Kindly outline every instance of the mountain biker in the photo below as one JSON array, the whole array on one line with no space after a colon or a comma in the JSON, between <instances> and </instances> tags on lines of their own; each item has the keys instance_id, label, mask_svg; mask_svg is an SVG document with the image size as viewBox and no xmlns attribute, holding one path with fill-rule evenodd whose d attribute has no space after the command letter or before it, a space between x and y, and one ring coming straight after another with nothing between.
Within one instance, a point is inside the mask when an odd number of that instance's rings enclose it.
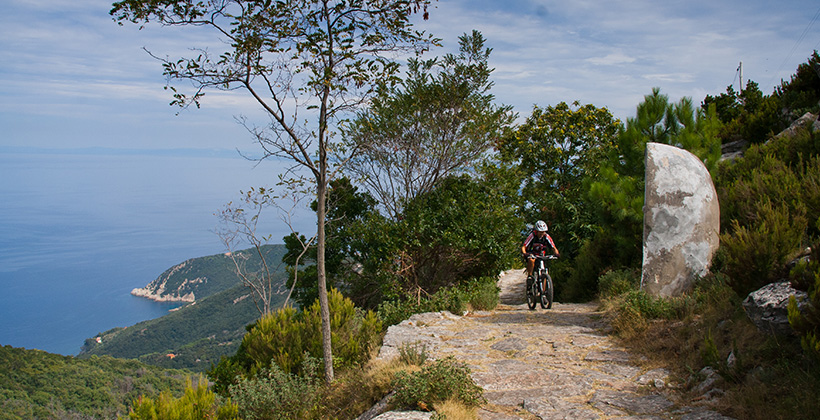
<instances>
[{"instance_id":1,"label":"mountain biker","mask_svg":"<svg viewBox=\"0 0 820 420\"><path fill-rule=\"evenodd\" d=\"M526 261L527 283L528 289L532 282L532 276L534 268L536 255L542 255L553 254L559 258L560 254L551 237L547 232L548 228L547 225L543 220L537 221L533 230L528 236L521 247L521 251Z\"/></svg>"}]
</instances>

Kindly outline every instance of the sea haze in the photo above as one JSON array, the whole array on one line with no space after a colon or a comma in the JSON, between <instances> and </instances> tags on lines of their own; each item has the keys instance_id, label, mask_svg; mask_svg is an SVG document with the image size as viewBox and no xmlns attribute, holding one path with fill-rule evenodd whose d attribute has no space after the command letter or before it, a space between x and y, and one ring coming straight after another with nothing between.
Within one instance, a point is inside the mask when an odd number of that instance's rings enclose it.
<instances>
[{"instance_id":1,"label":"sea haze","mask_svg":"<svg viewBox=\"0 0 820 420\"><path fill-rule=\"evenodd\" d=\"M144 286L170 267L187 259L224 252L224 248L214 230L219 225L215 213L228 202L237 199L241 190L274 184L278 169L275 162L264 162L259 166L238 156L208 157L181 157L178 150L171 157L154 154L118 154L111 150L107 153L82 154L0 153L0 314L0 345L38 349L66 355L77 354L84 339L114 327L123 327L163 315L175 305L130 296L131 289ZM263 215L258 231L279 243L289 230L272 211ZM306 211L296 217L297 229L310 229L315 225Z\"/></svg>"}]
</instances>

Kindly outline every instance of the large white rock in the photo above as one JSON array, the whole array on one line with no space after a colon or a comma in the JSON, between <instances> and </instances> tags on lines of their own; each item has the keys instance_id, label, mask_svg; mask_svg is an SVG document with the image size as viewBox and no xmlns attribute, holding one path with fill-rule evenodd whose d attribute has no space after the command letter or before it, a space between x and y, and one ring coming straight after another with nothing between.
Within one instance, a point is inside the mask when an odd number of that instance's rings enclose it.
<instances>
[{"instance_id":1,"label":"large white rock","mask_svg":"<svg viewBox=\"0 0 820 420\"><path fill-rule=\"evenodd\" d=\"M644 221L643 265L641 285L652 296L676 296L690 289L695 278L707 274L714 254L719 244L720 213L717 195L709 173L701 161L688 151L673 146L656 143L648 143L646 149L646 167Z\"/></svg>"}]
</instances>

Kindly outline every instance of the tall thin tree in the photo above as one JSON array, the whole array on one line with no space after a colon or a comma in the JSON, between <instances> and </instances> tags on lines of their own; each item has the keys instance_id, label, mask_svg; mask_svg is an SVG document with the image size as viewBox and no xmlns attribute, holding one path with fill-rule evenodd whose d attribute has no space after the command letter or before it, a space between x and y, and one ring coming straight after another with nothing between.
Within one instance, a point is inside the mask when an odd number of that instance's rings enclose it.
<instances>
[{"instance_id":1,"label":"tall thin tree","mask_svg":"<svg viewBox=\"0 0 820 420\"><path fill-rule=\"evenodd\" d=\"M263 149L265 157L283 157L306 170L315 186L317 205L317 258L319 298L322 318L323 350L326 381L334 378L330 340L330 320L326 289L325 262L325 218L328 183L335 171L331 154L336 150L332 139L334 124L369 98L377 81L396 80L398 67L392 54L424 51L438 41L421 31L414 30L409 17L420 10L426 15L430 0L125 0L114 3L110 13L117 22L130 22L143 25L155 22L163 26L208 28L213 30L214 42L220 41L225 49L215 56L206 47L196 50L191 58L170 59L156 57L163 62L165 75L171 80L191 81L195 89L191 95L176 90L172 85L174 104L185 107L199 102L207 89L227 90L244 89L271 119L264 127L246 125ZM307 110L307 119L299 115L299 110Z\"/></svg>"}]
</instances>

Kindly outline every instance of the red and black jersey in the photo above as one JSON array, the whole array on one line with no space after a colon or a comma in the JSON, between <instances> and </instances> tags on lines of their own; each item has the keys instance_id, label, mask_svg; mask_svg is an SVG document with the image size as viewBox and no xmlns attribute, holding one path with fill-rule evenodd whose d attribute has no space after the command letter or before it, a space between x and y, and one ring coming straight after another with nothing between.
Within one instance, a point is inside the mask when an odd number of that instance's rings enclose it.
<instances>
[{"instance_id":1,"label":"red and black jersey","mask_svg":"<svg viewBox=\"0 0 820 420\"><path fill-rule=\"evenodd\" d=\"M526 249L528 253L532 253L538 255L546 255L555 253L555 246L553 241L549 234L546 234L542 237L538 237L534 232L530 232L523 245Z\"/></svg>"}]
</instances>

